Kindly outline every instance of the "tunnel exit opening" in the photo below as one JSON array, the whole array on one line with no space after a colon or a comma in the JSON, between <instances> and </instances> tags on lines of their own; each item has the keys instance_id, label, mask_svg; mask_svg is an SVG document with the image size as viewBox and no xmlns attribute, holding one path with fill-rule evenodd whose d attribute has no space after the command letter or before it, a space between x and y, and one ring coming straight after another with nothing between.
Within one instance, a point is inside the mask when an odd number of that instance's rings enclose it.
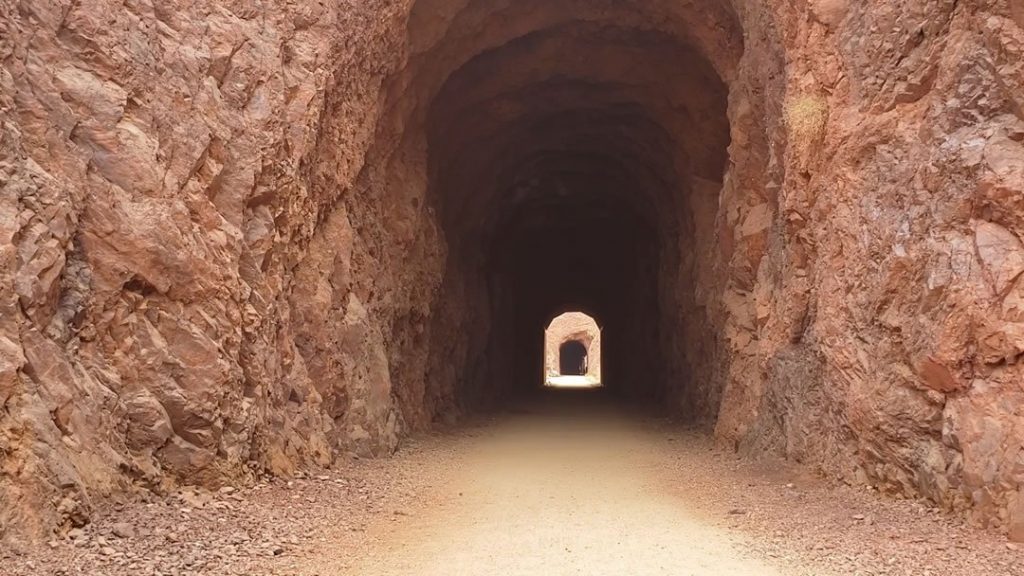
<instances>
[{"instance_id":1,"label":"tunnel exit opening","mask_svg":"<svg viewBox=\"0 0 1024 576\"><path fill-rule=\"evenodd\" d=\"M550 387L596 388L601 386L601 329L596 320L585 313L576 311L561 314L552 319L544 331L545 363L544 385Z\"/></svg>"}]
</instances>

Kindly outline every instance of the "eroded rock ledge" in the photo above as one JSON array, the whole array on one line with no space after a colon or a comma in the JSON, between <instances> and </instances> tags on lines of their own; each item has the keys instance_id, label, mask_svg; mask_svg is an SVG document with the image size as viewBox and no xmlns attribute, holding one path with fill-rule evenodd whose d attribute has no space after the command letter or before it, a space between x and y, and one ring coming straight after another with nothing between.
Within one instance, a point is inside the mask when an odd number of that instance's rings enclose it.
<instances>
[{"instance_id":1,"label":"eroded rock ledge","mask_svg":"<svg viewBox=\"0 0 1024 576\"><path fill-rule=\"evenodd\" d=\"M837 476L908 496L921 495L1001 529L1024 526L1024 286L1024 54L1024 8L1015 0L810 1L412 0L182 3L0 0L0 537L7 542L87 521L91 500L130 489L242 480L260 470L284 475L306 465L328 466L341 454L387 455L406 432L496 401L540 373L540 347L523 340L570 300L602 320L607 382L624 394L656 400L714 428L720 441L744 451L773 450ZM567 231L555 220L568 216L581 227Z\"/></svg>"}]
</instances>

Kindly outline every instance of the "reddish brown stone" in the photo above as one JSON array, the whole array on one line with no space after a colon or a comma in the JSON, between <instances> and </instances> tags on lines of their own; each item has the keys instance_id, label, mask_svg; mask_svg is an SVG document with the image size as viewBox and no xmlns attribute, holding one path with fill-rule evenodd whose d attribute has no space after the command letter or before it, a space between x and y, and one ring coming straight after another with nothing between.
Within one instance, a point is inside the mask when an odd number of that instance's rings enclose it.
<instances>
[{"instance_id":1,"label":"reddish brown stone","mask_svg":"<svg viewBox=\"0 0 1024 576\"><path fill-rule=\"evenodd\" d=\"M568 305L595 311L603 326L603 379L625 394L665 399L675 411L714 427L723 445L780 452L836 476L939 503L985 520L1006 519L1021 478L1016 462L1024 427L1020 324L1024 322L1024 119L1024 31L1019 3L935 1L679 2L368 0L364 2L158 3L88 0L67 5L30 1L0 3L0 526L2 541L85 520L91 495L115 492L141 469L151 484L242 481L257 467L284 474L346 454L388 455L406 431L448 420L538 379L544 318Z\"/></svg>"}]
</instances>

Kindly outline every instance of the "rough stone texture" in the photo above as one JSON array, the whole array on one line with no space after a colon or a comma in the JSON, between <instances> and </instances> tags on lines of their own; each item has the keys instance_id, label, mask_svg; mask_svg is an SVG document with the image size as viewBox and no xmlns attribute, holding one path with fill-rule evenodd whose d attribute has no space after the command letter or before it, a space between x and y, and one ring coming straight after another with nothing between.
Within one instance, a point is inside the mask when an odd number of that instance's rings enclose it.
<instances>
[{"instance_id":1,"label":"rough stone texture","mask_svg":"<svg viewBox=\"0 0 1024 576\"><path fill-rule=\"evenodd\" d=\"M0 0L0 537L6 542L87 521L92 499L137 487L243 479L258 469L284 474L309 464L329 465L338 453L387 454L405 431L500 397L523 357L501 352L542 327L530 323L565 302L514 284L520 255L532 258L531 231L552 229L535 214L579 205L595 222L614 214L627 223L590 246L626 267L605 275L609 288L578 307L604 305L620 288L634 307L605 324L606 374L622 386L633 372L636 390L713 426L721 443L752 452L768 448L850 480L909 496L920 495L1019 535L1024 464L1024 245L1024 7L1019 0L642 1L378 0L223 2ZM569 151L577 169L560 172L548 165ZM507 260L491 247L499 230L508 232ZM655 374L634 373L630 363L661 367Z\"/></svg>"},{"instance_id":2,"label":"rough stone texture","mask_svg":"<svg viewBox=\"0 0 1024 576\"><path fill-rule=\"evenodd\" d=\"M580 342L587 350L587 369L585 375L600 381L601 375L601 330L597 323L592 317L580 312L567 312L553 318L544 333L545 349L545 377L556 376L560 374L560 346L566 342L573 340Z\"/></svg>"},{"instance_id":3,"label":"rough stone texture","mask_svg":"<svg viewBox=\"0 0 1024 576\"><path fill-rule=\"evenodd\" d=\"M254 467L285 473L304 463L329 463L336 452L385 453L394 448L402 422L390 389L399 372L389 372L389 343L401 318L415 331L429 300L443 250L424 211L404 224L418 247L377 249L387 234L383 201L347 209L354 196L375 195L360 180L374 127L380 80L401 56L393 45L403 7L381 2L213 3L98 2L1 2L0 7L0 139L0 335L0 467L0 532L4 536L85 522L92 498L137 485L155 487L178 478L198 483L248 475ZM393 292L389 287L419 282L424 289Z\"/></svg>"},{"instance_id":4,"label":"rough stone texture","mask_svg":"<svg viewBox=\"0 0 1024 576\"><path fill-rule=\"evenodd\" d=\"M763 323L757 326L754 352L761 385L751 388L743 378L728 383L718 434L755 446L767 438L793 458L821 465L823 470L907 496L923 495L953 509L969 509L979 522L1004 528L1011 519L1010 501L1024 480L1024 398L1017 346L1021 216L1016 198L1024 189L1024 100L1024 21L1020 2L850 2L843 15L785 21L787 50L806 55L791 64L784 105L786 147L776 221L753 295L767 299ZM744 402L756 416L744 419L728 401L730 386L760 391L758 403ZM821 121L807 122L808 109L820 108Z\"/></svg>"}]
</instances>

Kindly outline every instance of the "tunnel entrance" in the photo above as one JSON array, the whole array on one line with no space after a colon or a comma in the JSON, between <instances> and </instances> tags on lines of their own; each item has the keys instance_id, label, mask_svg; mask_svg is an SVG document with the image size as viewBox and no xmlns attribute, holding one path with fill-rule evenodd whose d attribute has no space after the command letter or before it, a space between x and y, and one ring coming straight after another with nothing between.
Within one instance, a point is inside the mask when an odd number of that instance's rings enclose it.
<instances>
[{"instance_id":1,"label":"tunnel entrance","mask_svg":"<svg viewBox=\"0 0 1024 576\"><path fill-rule=\"evenodd\" d=\"M559 363L561 376L584 376L587 371L587 350L585 346L577 340L570 340L562 344L559 348Z\"/></svg>"},{"instance_id":2,"label":"tunnel entrance","mask_svg":"<svg viewBox=\"0 0 1024 576\"><path fill-rule=\"evenodd\" d=\"M607 330L602 383L620 396L660 402L686 388L691 370L685 345L703 346L687 339L686 329L702 325L704 309L691 305L700 267L713 252L716 217L730 139L726 87L712 62L683 27L676 32L637 22L635 10L609 9L609 22L551 13L555 21L524 34L484 41L487 47L452 71L433 100L427 118L431 187L449 244L450 296L477 308L488 340L468 353L477 355L482 379L494 385L498 396L536 385L536 370L545 360L534 339L552 313L572 308L594 312ZM711 2L690 15L705 26ZM549 13L549 6L530 3L532 10ZM524 24L538 15L523 11Z\"/></svg>"},{"instance_id":3,"label":"tunnel entrance","mask_svg":"<svg viewBox=\"0 0 1024 576\"><path fill-rule=\"evenodd\" d=\"M702 257L711 257L728 145L727 88L712 63L688 37L637 25L574 18L493 43L453 71L434 99L427 119L432 191L440 208L445 238L449 238L453 297L472 296L485 311L487 340L475 352L498 396L538 383L531 370L541 362L542 349L531 342L550 314L575 306L601 317L607 332L602 382L621 397L662 402L687 388L691 370L685 346L701 346L685 331L703 324L701 307L691 305ZM637 16L620 14L627 23Z\"/></svg>"},{"instance_id":4,"label":"tunnel entrance","mask_svg":"<svg viewBox=\"0 0 1024 576\"><path fill-rule=\"evenodd\" d=\"M730 2L527 0L519 2L416 0L409 21L410 53L388 84L373 166L381 168L358 182L386 194L386 212L423 214L424 225L394 230L406 242L396 249L416 277L436 281L437 295L396 322L401 343L430 339L420 347L404 346L388 368L406 384L397 393L407 421L435 417L448 408L500 403L510 396L544 387L564 374L557 358L539 338L555 316L577 310L599 319L604 337L600 354L587 349L585 369L563 367L592 377L617 398L669 404L709 421L715 419L728 376L723 323L741 304L723 312L722 288L737 268L736 301L748 298L757 272L756 259L766 243L757 226L771 220L770 207L757 210L736 187L763 191L758 172L748 172L745 154L763 149L764 128L751 119L760 113L729 90L744 52L740 21ZM740 156L729 158L733 134L729 113L734 99L740 106ZM421 362L425 365L423 383L405 371ZM380 250L370 245L365 259L376 262ZM436 277L426 263L437 261L443 270ZM430 323L423 331L414 324L418 314ZM741 328L755 324L744 309ZM741 222L746 238L732 237Z\"/></svg>"}]
</instances>

